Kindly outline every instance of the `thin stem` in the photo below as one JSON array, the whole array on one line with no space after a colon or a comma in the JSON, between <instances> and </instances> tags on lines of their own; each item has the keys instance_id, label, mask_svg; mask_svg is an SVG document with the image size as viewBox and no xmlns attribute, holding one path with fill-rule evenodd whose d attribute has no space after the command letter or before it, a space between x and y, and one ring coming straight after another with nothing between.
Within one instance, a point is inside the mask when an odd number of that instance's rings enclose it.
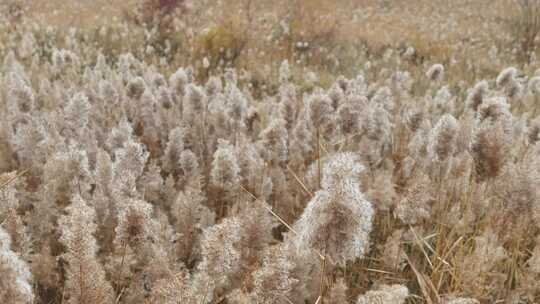
<instances>
[{"instance_id":1,"label":"thin stem","mask_svg":"<svg viewBox=\"0 0 540 304\"><path fill-rule=\"evenodd\" d=\"M322 267L321 268L321 273L319 291L319 295L320 303L323 304L324 302L324 294L325 290L324 285L324 281L326 269L326 258L321 260Z\"/></svg>"},{"instance_id":2,"label":"thin stem","mask_svg":"<svg viewBox=\"0 0 540 304\"><path fill-rule=\"evenodd\" d=\"M318 186L320 189L321 185L321 166L320 147L320 128L318 124L316 129L317 143L317 150L316 148L317 153L317 157L318 175Z\"/></svg>"},{"instance_id":3,"label":"thin stem","mask_svg":"<svg viewBox=\"0 0 540 304\"><path fill-rule=\"evenodd\" d=\"M264 208L287 228L297 236L299 236L299 233L291 226L277 214L270 208L265 205L264 204ZM253 198L255 200L261 201L264 202L264 200L258 198L252 193L244 187L245 186L240 185L240 188ZM317 253L320 259L322 260L326 260L326 257L321 254L320 252L315 249L313 249L315 253Z\"/></svg>"}]
</instances>

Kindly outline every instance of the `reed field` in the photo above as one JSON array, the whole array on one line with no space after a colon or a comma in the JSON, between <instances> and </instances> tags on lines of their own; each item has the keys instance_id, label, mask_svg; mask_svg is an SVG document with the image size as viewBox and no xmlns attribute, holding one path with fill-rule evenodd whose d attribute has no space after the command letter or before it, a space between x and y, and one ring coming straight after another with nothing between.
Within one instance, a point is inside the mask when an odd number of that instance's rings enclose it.
<instances>
[{"instance_id":1,"label":"reed field","mask_svg":"<svg viewBox=\"0 0 540 304\"><path fill-rule=\"evenodd\" d=\"M540 0L228 0L49 0L0 0L0 304L540 304L540 40Z\"/></svg>"}]
</instances>

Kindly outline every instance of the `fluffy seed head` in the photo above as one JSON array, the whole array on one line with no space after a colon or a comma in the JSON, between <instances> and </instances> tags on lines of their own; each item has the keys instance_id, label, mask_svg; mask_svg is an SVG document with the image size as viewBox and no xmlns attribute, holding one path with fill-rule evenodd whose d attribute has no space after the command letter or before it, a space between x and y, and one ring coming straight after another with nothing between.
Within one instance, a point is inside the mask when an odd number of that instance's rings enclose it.
<instances>
[{"instance_id":1,"label":"fluffy seed head","mask_svg":"<svg viewBox=\"0 0 540 304\"><path fill-rule=\"evenodd\" d=\"M435 64L431 66L426 73L427 78L431 81L437 82L441 82L444 78L444 74L445 70L443 65L441 64Z\"/></svg>"},{"instance_id":2,"label":"fluffy seed head","mask_svg":"<svg viewBox=\"0 0 540 304\"><path fill-rule=\"evenodd\" d=\"M179 68L175 73L170 76L169 81L169 85L178 96L183 96L185 93L185 89L187 85L189 82L188 76L186 72L183 68Z\"/></svg>"},{"instance_id":3,"label":"fluffy seed head","mask_svg":"<svg viewBox=\"0 0 540 304\"><path fill-rule=\"evenodd\" d=\"M500 72L496 80L496 86L500 88L504 87L514 80L518 72L516 68L512 67L509 67Z\"/></svg>"},{"instance_id":4,"label":"fluffy seed head","mask_svg":"<svg viewBox=\"0 0 540 304\"><path fill-rule=\"evenodd\" d=\"M449 114L445 114L431 131L430 134L428 148L428 154L431 160L436 161L444 161L450 157L455 149L456 142L458 129L458 124L456 120L453 116Z\"/></svg>"},{"instance_id":5,"label":"fluffy seed head","mask_svg":"<svg viewBox=\"0 0 540 304\"><path fill-rule=\"evenodd\" d=\"M479 82L475 85L473 89L471 89L467 97L466 102L467 106L475 111L478 109L478 108L483 102L489 90L489 86L487 82L487 81L484 80Z\"/></svg>"},{"instance_id":6,"label":"fluffy seed head","mask_svg":"<svg viewBox=\"0 0 540 304\"><path fill-rule=\"evenodd\" d=\"M360 296L355 304L372 304L385 303L399 304L403 304L409 295L409 292L406 286L400 285L383 285L375 290L368 291L366 294Z\"/></svg>"},{"instance_id":7,"label":"fluffy seed head","mask_svg":"<svg viewBox=\"0 0 540 304\"><path fill-rule=\"evenodd\" d=\"M14 252L10 249L11 243L11 239L8 233L0 226L0 273L2 273L2 277L0 279L0 299L4 303L24 304L29 303L33 303L34 299L33 289L31 283L32 275L27 264Z\"/></svg>"},{"instance_id":8,"label":"fluffy seed head","mask_svg":"<svg viewBox=\"0 0 540 304\"><path fill-rule=\"evenodd\" d=\"M329 257L331 262L343 265L348 261L363 257L369 246L369 234L372 228L373 208L360 191L357 175L362 171L363 167L358 163L357 158L352 154L347 153L336 155L330 159L323 172L323 190L317 191L307 206L300 218L295 225L298 232L296 243L299 249L313 248L323 253Z\"/></svg>"},{"instance_id":9,"label":"fluffy seed head","mask_svg":"<svg viewBox=\"0 0 540 304\"><path fill-rule=\"evenodd\" d=\"M536 76L532 78L531 78L528 83L528 88L530 92L536 95L540 95L540 76Z\"/></svg>"},{"instance_id":10,"label":"fluffy seed head","mask_svg":"<svg viewBox=\"0 0 540 304\"><path fill-rule=\"evenodd\" d=\"M215 186L222 189L230 189L237 188L240 180L240 167L233 147L227 140L219 140L218 147L214 154L214 158L212 162L212 169L210 174L211 178L211 183Z\"/></svg>"},{"instance_id":11,"label":"fluffy seed head","mask_svg":"<svg viewBox=\"0 0 540 304\"><path fill-rule=\"evenodd\" d=\"M322 125L324 121L332 111L331 99L327 96L320 93L316 93L312 95L305 100L305 105L308 111L308 115L315 127Z\"/></svg>"}]
</instances>

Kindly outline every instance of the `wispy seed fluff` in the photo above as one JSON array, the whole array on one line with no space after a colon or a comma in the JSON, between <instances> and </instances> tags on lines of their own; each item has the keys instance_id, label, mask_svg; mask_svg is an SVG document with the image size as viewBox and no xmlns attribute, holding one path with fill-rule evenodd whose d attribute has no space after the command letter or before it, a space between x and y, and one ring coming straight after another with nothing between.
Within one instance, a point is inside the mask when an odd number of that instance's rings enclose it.
<instances>
[{"instance_id":1,"label":"wispy seed fluff","mask_svg":"<svg viewBox=\"0 0 540 304\"><path fill-rule=\"evenodd\" d=\"M152 288L152 297L146 303L176 304L180 303L185 304L192 304L211 303L213 288L211 288L211 278L205 275L199 275L197 274L191 275L188 270L183 269L179 272L171 273L169 277L166 277L157 281L154 288Z\"/></svg>"},{"instance_id":2,"label":"wispy seed fluff","mask_svg":"<svg viewBox=\"0 0 540 304\"><path fill-rule=\"evenodd\" d=\"M117 126L113 128L109 134L107 139L105 145L109 151L114 151L117 149L122 148L129 140L130 142L133 132L133 128L131 124L125 116L120 120Z\"/></svg>"},{"instance_id":3,"label":"wispy seed fluff","mask_svg":"<svg viewBox=\"0 0 540 304\"><path fill-rule=\"evenodd\" d=\"M288 150L288 133L286 127L286 121L282 119L273 119L269 124L267 128L262 131L260 135L261 139L260 143L262 150L262 154L268 162L277 163L283 162L287 160Z\"/></svg>"},{"instance_id":4,"label":"wispy seed fluff","mask_svg":"<svg viewBox=\"0 0 540 304\"><path fill-rule=\"evenodd\" d=\"M265 252L262 263L262 267L253 273L253 282L254 288L251 294L251 303L270 304L278 304L285 303L290 298L294 288L298 286L300 282L294 275L295 265L294 260L290 259L288 254L286 245L279 245L268 248Z\"/></svg>"},{"instance_id":5,"label":"wispy seed fluff","mask_svg":"<svg viewBox=\"0 0 540 304\"><path fill-rule=\"evenodd\" d=\"M540 116L539 116L532 121L528 130L528 136L529 142L530 144L534 144L539 141L540 141Z\"/></svg>"},{"instance_id":6,"label":"wispy seed fluff","mask_svg":"<svg viewBox=\"0 0 540 304\"><path fill-rule=\"evenodd\" d=\"M134 77L130 79L129 80L126 90L127 90L127 96L131 98L136 99L140 98L141 96L144 92L146 88L146 84L143 78L141 77Z\"/></svg>"},{"instance_id":7,"label":"wispy seed fluff","mask_svg":"<svg viewBox=\"0 0 540 304\"><path fill-rule=\"evenodd\" d=\"M347 290L348 288L344 279L340 277L333 285L328 291L326 298L324 302L324 303L333 304L338 304L349 303L347 299Z\"/></svg>"},{"instance_id":8,"label":"wispy seed fluff","mask_svg":"<svg viewBox=\"0 0 540 304\"><path fill-rule=\"evenodd\" d=\"M238 245L241 240L241 222L237 217L225 218L222 223L209 227L204 230L201 242L201 255L203 258L198 267L200 271L212 278L217 287L229 284L232 277L240 270L241 264L241 252L237 249Z\"/></svg>"},{"instance_id":9,"label":"wispy seed fluff","mask_svg":"<svg viewBox=\"0 0 540 304\"><path fill-rule=\"evenodd\" d=\"M118 215L118 224L115 229L116 235L115 244L117 248L122 248L125 246L129 246L133 249L142 249L142 248L148 240L152 232L149 224L151 220L152 208L153 206L144 201L136 199L128 199L122 202L122 207Z\"/></svg>"},{"instance_id":10,"label":"wispy seed fluff","mask_svg":"<svg viewBox=\"0 0 540 304\"><path fill-rule=\"evenodd\" d=\"M67 249L64 257L68 264L66 272L66 294L69 298L67 303L87 303L104 304L113 302L113 291L111 286L105 277L105 272L96 255L98 248L94 234L97 228L95 222L95 211L92 207L88 206L81 196L77 195L73 198L71 205L67 208L68 214L60 219L59 224L62 229L62 234L61 241Z\"/></svg>"},{"instance_id":11,"label":"wispy seed fluff","mask_svg":"<svg viewBox=\"0 0 540 304\"><path fill-rule=\"evenodd\" d=\"M307 110L308 115L315 128L321 126L324 120L326 120L332 111L332 103L331 99L327 96L319 92L312 95L308 97L304 100L305 106Z\"/></svg>"},{"instance_id":12,"label":"wispy seed fluff","mask_svg":"<svg viewBox=\"0 0 540 304\"><path fill-rule=\"evenodd\" d=\"M523 87L521 83L515 80L513 80L506 86L505 93L507 97L513 100L515 100L519 99L522 95L523 91Z\"/></svg>"},{"instance_id":13,"label":"wispy seed fluff","mask_svg":"<svg viewBox=\"0 0 540 304\"><path fill-rule=\"evenodd\" d=\"M533 94L538 95L540 95L540 76L536 76L532 78L529 81L527 86L529 91Z\"/></svg>"},{"instance_id":14,"label":"wispy seed fluff","mask_svg":"<svg viewBox=\"0 0 540 304\"><path fill-rule=\"evenodd\" d=\"M476 129L471 147L472 154L475 161L475 166L477 177L481 180L489 179L498 176L509 159L511 148L511 141L503 125L499 122L492 124L482 124Z\"/></svg>"},{"instance_id":15,"label":"wispy seed fluff","mask_svg":"<svg viewBox=\"0 0 540 304\"><path fill-rule=\"evenodd\" d=\"M472 154L474 158L477 176L481 179L486 179L495 177L499 174L509 158L510 154L512 138L512 115L509 110L509 106L504 98L498 98L494 97L484 102L479 108L477 114L477 125L471 147Z\"/></svg>"},{"instance_id":16,"label":"wispy seed fluff","mask_svg":"<svg viewBox=\"0 0 540 304\"><path fill-rule=\"evenodd\" d=\"M432 100L432 104L431 105L433 113L440 113L439 115L446 113L450 113L454 112L455 107L455 103L456 97L450 92L449 86L445 85L440 88L436 93Z\"/></svg>"},{"instance_id":17,"label":"wispy seed fluff","mask_svg":"<svg viewBox=\"0 0 540 304\"><path fill-rule=\"evenodd\" d=\"M470 108L476 111L478 108L483 102L486 97L486 96L489 91L489 86L487 81L484 80L479 82L475 85L473 89L471 89L467 97L466 101L466 105Z\"/></svg>"},{"instance_id":18,"label":"wispy seed fluff","mask_svg":"<svg viewBox=\"0 0 540 304\"><path fill-rule=\"evenodd\" d=\"M116 105L120 99L120 98L119 94L117 90L111 82L106 80L103 80L99 82L98 91L98 96L106 102L106 103Z\"/></svg>"},{"instance_id":19,"label":"wispy seed fluff","mask_svg":"<svg viewBox=\"0 0 540 304\"><path fill-rule=\"evenodd\" d=\"M281 84L286 83L290 80L291 76L291 73L289 64L287 60L284 60L281 64L279 70L279 80Z\"/></svg>"},{"instance_id":20,"label":"wispy seed fluff","mask_svg":"<svg viewBox=\"0 0 540 304\"><path fill-rule=\"evenodd\" d=\"M517 75L517 69L513 67L510 67L505 69L497 76L496 83L497 87L501 88L506 86L515 80L515 76Z\"/></svg>"},{"instance_id":21,"label":"wispy seed fluff","mask_svg":"<svg viewBox=\"0 0 540 304\"><path fill-rule=\"evenodd\" d=\"M189 80L188 76L186 72L183 68L179 68L175 73L170 76L169 80L169 84L173 91L177 96L183 96L185 93L186 86L188 85L189 81Z\"/></svg>"},{"instance_id":22,"label":"wispy seed fluff","mask_svg":"<svg viewBox=\"0 0 540 304\"><path fill-rule=\"evenodd\" d=\"M212 168L210 173L212 185L222 189L227 189L236 188L240 181L240 167L233 147L227 140L218 140L218 148L214 154L214 158L212 162Z\"/></svg>"},{"instance_id":23,"label":"wispy seed fluff","mask_svg":"<svg viewBox=\"0 0 540 304\"><path fill-rule=\"evenodd\" d=\"M409 294L407 287L400 285L383 285L376 290L369 291L365 294L360 296L355 304L400 304L404 303Z\"/></svg>"},{"instance_id":24,"label":"wispy seed fluff","mask_svg":"<svg viewBox=\"0 0 540 304\"><path fill-rule=\"evenodd\" d=\"M205 88L209 96L213 96L222 91L222 86L223 88L222 82L220 78L216 76L211 76L208 80L205 85Z\"/></svg>"},{"instance_id":25,"label":"wispy seed fluff","mask_svg":"<svg viewBox=\"0 0 540 304\"><path fill-rule=\"evenodd\" d=\"M88 125L92 108L90 103L87 97L82 93L76 93L70 100L67 104L64 110L64 115L65 123L69 135L76 137L77 135L81 136L84 129Z\"/></svg>"},{"instance_id":26,"label":"wispy seed fluff","mask_svg":"<svg viewBox=\"0 0 540 304\"><path fill-rule=\"evenodd\" d=\"M11 108L16 112L20 111L23 112L29 112L35 108L35 95L31 87L25 79L24 76L14 72L9 74L8 95L11 101L8 105Z\"/></svg>"},{"instance_id":27,"label":"wispy seed fluff","mask_svg":"<svg viewBox=\"0 0 540 304\"><path fill-rule=\"evenodd\" d=\"M168 172L173 173L178 171L178 162L180 158L181 153L185 148L185 144L186 130L181 127L176 127L169 132L168 141L167 145L165 149L164 154L162 158L163 168Z\"/></svg>"},{"instance_id":28,"label":"wispy seed fluff","mask_svg":"<svg viewBox=\"0 0 540 304\"><path fill-rule=\"evenodd\" d=\"M296 243L299 249L314 248L329 258L331 262L343 265L348 261L363 257L367 250L369 242L369 234L372 228L373 209L360 190L358 178L364 167L360 164L358 155L351 153L342 153L331 156L323 168L322 189L316 192L299 219L295 225L298 232Z\"/></svg>"},{"instance_id":29,"label":"wispy seed fluff","mask_svg":"<svg viewBox=\"0 0 540 304\"><path fill-rule=\"evenodd\" d=\"M451 297L442 301L442 304L479 304L480 302L478 300L470 298L466 298L458 297L460 298Z\"/></svg>"},{"instance_id":30,"label":"wispy seed fluff","mask_svg":"<svg viewBox=\"0 0 540 304\"><path fill-rule=\"evenodd\" d=\"M376 104L372 104L365 110L365 114L363 123L363 127L367 137L368 138L374 141L380 141L382 142L386 139L391 135L392 127L391 115L383 106Z\"/></svg>"},{"instance_id":31,"label":"wispy seed fluff","mask_svg":"<svg viewBox=\"0 0 540 304\"><path fill-rule=\"evenodd\" d=\"M120 191L120 193L134 195L136 191L136 180L142 175L144 168L149 156L149 152L147 152L144 145L131 140L124 144L124 147L115 151L115 160L113 165L114 179L116 184L115 191Z\"/></svg>"},{"instance_id":32,"label":"wispy seed fluff","mask_svg":"<svg viewBox=\"0 0 540 304\"><path fill-rule=\"evenodd\" d=\"M448 159L453 153L455 149L458 130L458 124L456 120L453 116L449 114L445 114L438 122L435 127L431 130L429 139L428 152L429 158L433 161L437 161L442 162Z\"/></svg>"},{"instance_id":33,"label":"wispy seed fluff","mask_svg":"<svg viewBox=\"0 0 540 304\"><path fill-rule=\"evenodd\" d=\"M443 81L444 78L444 74L445 70L443 65L441 64L435 64L431 66L426 73L427 78L431 81L438 82L439 82Z\"/></svg>"},{"instance_id":34,"label":"wispy seed fluff","mask_svg":"<svg viewBox=\"0 0 540 304\"><path fill-rule=\"evenodd\" d=\"M499 123L504 127L506 133L511 133L513 116L510 110L510 106L504 97L492 97L484 102L478 109L477 116L478 124L492 123L490 124Z\"/></svg>"},{"instance_id":35,"label":"wispy seed fluff","mask_svg":"<svg viewBox=\"0 0 540 304\"><path fill-rule=\"evenodd\" d=\"M33 303L34 297L32 286L30 282L32 278L28 265L14 252L11 249L11 239L8 233L0 226L0 302L3 303L24 304Z\"/></svg>"},{"instance_id":36,"label":"wispy seed fluff","mask_svg":"<svg viewBox=\"0 0 540 304\"><path fill-rule=\"evenodd\" d=\"M190 117L193 119L198 115L202 113L203 110L206 106L206 101L207 97L204 89L196 85L191 84L186 87L186 94L184 108L186 111L185 115L189 118Z\"/></svg>"}]
</instances>

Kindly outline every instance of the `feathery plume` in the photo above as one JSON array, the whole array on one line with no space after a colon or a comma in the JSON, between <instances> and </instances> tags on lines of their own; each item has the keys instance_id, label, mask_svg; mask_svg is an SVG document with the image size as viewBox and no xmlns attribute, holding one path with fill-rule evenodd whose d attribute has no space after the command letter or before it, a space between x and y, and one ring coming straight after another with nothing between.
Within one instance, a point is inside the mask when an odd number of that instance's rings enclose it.
<instances>
[{"instance_id":1,"label":"feathery plume","mask_svg":"<svg viewBox=\"0 0 540 304\"><path fill-rule=\"evenodd\" d=\"M334 283L328 292L325 299L324 303L331 304L343 304L348 303L347 294L347 288L348 290L346 283L344 279L340 278Z\"/></svg>"},{"instance_id":2,"label":"feathery plume","mask_svg":"<svg viewBox=\"0 0 540 304\"><path fill-rule=\"evenodd\" d=\"M279 82L282 84L286 83L290 80L291 76L291 73L289 64L287 60L284 60L281 64L279 70Z\"/></svg>"},{"instance_id":3,"label":"feathery plume","mask_svg":"<svg viewBox=\"0 0 540 304\"><path fill-rule=\"evenodd\" d=\"M13 172L5 173L0 175L0 184L10 183L0 188L0 224L10 236L11 240L11 249L19 254L24 258L27 258L31 251L31 240L28 232L29 232L23 221L23 217L19 213L20 203L16 187L17 182L13 181L18 177L17 172Z\"/></svg>"},{"instance_id":4,"label":"feathery plume","mask_svg":"<svg viewBox=\"0 0 540 304\"><path fill-rule=\"evenodd\" d=\"M269 123L268 127L261 131L260 136L261 154L267 162L272 163L278 164L286 161L288 157L288 133L286 128L286 124L285 120L281 119L274 119Z\"/></svg>"},{"instance_id":5,"label":"feathery plume","mask_svg":"<svg viewBox=\"0 0 540 304\"><path fill-rule=\"evenodd\" d=\"M179 68L176 72L171 75L169 79L169 84L173 91L177 96L184 96L186 87L188 85L189 81L189 80L188 76L186 72L183 68Z\"/></svg>"},{"instance_id":6,"label":"feathery plume","mask_svg":"<svg viewBox=\"0 0 540 304\"><path fill-rule=\"evenodd\" d=\"M113 190L120 194L135 195L137 182L138 178L143 174L145 165L149 156L149 154L143 145L130 140L121 148L116 150L114 154L115 156L115 160L113 164L114 180L116 186Z\"/></svg>"},{"instance_id":7,"label":"feathery plume","mask_svg":"<svg viewBox=\"0 0 540 304\"><path fill-rule=\"evenodd\" d=\"M238 249L238 244L241 240L241 221L235 217L224 219L223 223L209 227L204 230L201 242L201 255L203 258L198 267L198 269L213 279L216 286L226 286L231 284L231 278L239 271L242 264L241 253Z\"/></svg>"},{"instance_id":8,"label":"feathery plume","mask_svg":"<svg viewBox=\"0 0 540 304\"><path fill-rule=\"evenodd\" d=\"M187 270L182 269L178 274L159 280L152 292L150 303L175 304L206 304L211 302L211 295L207 294L212 290L207 286L203 286L206 280L201 280L196 277L191 276Z\"/></svg>"},{"instance_id":9,"label":"feathery plume","mask_svg":"<svg viewBox=\"0 0 540 304\"><path fill-rule=\"evenodd\" d=\"M207 97L204 89L198 86L193 84L189 84L186 88L185 98L184 103L184 108L185 110L184 117L194 119L197 115L201 115L203 111L206 107Z\"/></svg>"},{"instance_id":10,"label":"feathery plume","mask_svg":"<svg viewBox=\"0 0 540 304\"><path fill-rule=\"evenodd\" d=\"M0 226L0 273L2 274L0 277L0 299L2 303L25 304L30 304L34 302L34 296L31 283L32 277L28 265L14 252L10 249L11 243L11 239L8 233Z\"/></svg>"},{"instance_id":11,"label":"feathery plume","mask_svg":"<svg viewBox=\"0 0 540 304\"><path fill-rule=\"evenodd\" d=\"M429 177L425 175L421 175L417 182L408 189L405 196L398 203L394 211L394 215L406 224L413 225L418 223L423 220L430 218L431 214L431 206L434 202L434 195L432 194L432 190L430 186L430 181Z\"/></svg>"},{"instance_id":12,"label":"feathery plume","mask_svg":"<svg viewBox=\"0 0 540 304\"><path fill-rule=\"evenodd\" d=\"M458 129L458 124L456 120L453 116L449 114L445 114L438 122L435 126L430 133L428 148L428 153L431 160L436 161L442 162L446 160L451 157L455 149Z\"/></svg>"},{"instance_id":13,"label":"feathery plume","mask_svg":"<svg viewBox=\"0 0 540 304\"><path fill-rule=\"evenodd\" d=\"M214 224L215 218L215 213L203 204L204 198L198 189L190 189L179 193L172 205L171 210L174 220L174 225L178 234L177 246L177 253L179 258L187 263L191 262L196 244L200 242L201 234L202 230Z\"/></svg>"},{"instance_id":14,"label":"feathery plume","mask_svg":"<svg viewBox=\"0 0 540 304\"><path fill-rule=\"evenodd\" d=\"M133 133L133 129L132 124L128 121L125 115L119 122L117 126L112 129L105 143L105 145L109 152L113 153L112 152L124 146L125 143L132 139Z\"/></svg>"},{"instance_id":15,"label":"feathery plume","mask_svg":"<svg viewBox=\"0 0 540 304\"><path fill-rule=\"evenodd\" d=\"M365 200L363 195L360 191L358 176L364 169L360 164L357 155L350 153L342 153L332 156L324 166L322 182L322 190L318 191L308 204L303 213L295 225L298 236L296 241L299 248L314 248L328 256L334 262L342 265L348 261L363 257L369 246L369 236L372 226L373 210L371 204Z\"/></svg>"},{"instance_id":16,"label":"feathery plume","mask_svg":"<svg viewBox=\"0 0 540 304\"><path fill-rule=\"evenodd\" d=\"M539 116L532 121L530 126L528 130L528 134L529 142L530 144L534 144L539 141L540 141L540 116Z\"/></svg>"},{"instance_id":17,"label":"feathery plume","mask_svg":"<svg viewBox=\"0 0 540 304\"><path fill-rule=\"evenodd\" d=\"M477 176L480 181L487 179L494 178L499 175L510 156L511 143L507 132L504 125L501 122L493 124L483 124L476 130L471 148L472 155L475 161L475 167Z\"/></svg>"},{"instance_id":18,"label":"feathery plume","mask_svg":"<svg viewBox=\"0 0 540 304\"><path fill-rule=\"evenodd\" d=\"M466 102L467 106L475 111L478 109L478 108L483 102L487 95L489 91L489 86L487 82L488 81L483 80L479 82L472 88L467 96Z\"/></svg>"},{"instance_id":19,"label":"feathery plume","mask_svg":"<svg viewBox=\"0 0 540 304\"><path fill-rule=\"evenodd\" d=\"M218 147L214 155L212 163L212 168L210 174L212 185L225 190L229 190L236 189L240 180L240 167L233 147L227 140L218 140Z\"/></svg>"},{"instance_id":20,"label":"feathery plume","mask_svg":"<svg viewBox=\"0 0 540 304\"><path fill-rule=\"evenodd\" d=\"M172 173L176 175L178 173L180 156L186 147L185 146L186 129L180 127L176 127L170 131L168 137L168 141L162 158L163 168L166 172Z\"/></svg>"},{"instance_id":21,"label":"feathery plume","mask_svg":"<svg viewBox=\"0 0 540 304\"><path fill-rule=\"evenodd\" d=\"M357 304L403 304L409 295L409 292L406 286L400 285L383 285L378 288L374 290L371 290L364 294L359 297L356 303Z\"/></svg>"},{"instance_id":22,"label":"feathery plume","mask_svg":"<svg viewBox=\"0 0 540 304\"><path fill-rule=\"evenodd\" d=\"M509 67L500 72L496 79L496 83L497 87L501 88L505 87L510 83L515 80L516 74L517 76L518 71L517 69L513 67Z\"/></svg>"},{"instance_id":23,"label":"feathery plume","mask_svg":"<svg viewBox=\"0 0 540 304\"><path fill-rule=\"evenodd\" d=\"M113 291L110 283L106 280L103 268L96 256L98 249L94 235L96 230L95 217L95 211L90 207L86 203L80 195L75 195L72 200L72 204L67 209L68 215L64 216L59 220L59 224L62 230L61 242L66 246L67 251L63 256L68 263L66 283L66 293L68 296L68 303L106 304L113 302Z\"/></svg>"},{"instance_id":24,"label":"feathery plume","mask_svg":"<svg viewBox=\"0 0 540 304\"><path fill-rule=\"evenodd\" d=\"M91 106L85 94L81 93L76 93L70 100L66 106L64 110L65 126L68 132L66 135L66 138L79 138L83 136L83 132L89 123L91 108Z\"/></svg>"},{"instance_id":25,"label":"feathery plume","mask_svg":"<svg viewBox=\"0 0 540 304\"><path fill-rule=\"evenodd\" d=\"M315 127L321 126L331 113L332 111L332 103L331 99L327 96L319 92L312 95L304 99L305 106L308 114L311 121Z\"/></svg>"},{"instance_id":26,"label":"feathery plume","mask_svg":"<svg viewBox=\"0 0 540 304\"><path fill-rule=\"evenodd\" d=\"M146 84L143 78L141 77L134 77L130 79L126 86L127 96L133 99L139 99L142 95L146 89Z\"/></svg>"},{"instance_id":27,"label":"feathery plume","mask_svg":"<svg viewBox=\"0 0 540 304\"><path fill-rule=\"evenodd\" d=\"M211 76L205 85L205 88L209 96L213 97L222 92L223 86L222 82L220 78L215 76Z\"/></svg>"},{"instance_id":28,"label":"feathery plume","mask_svg":"<svg viewBox=\"0 0 540 304\"><path fill-rule=\"evenodd\" d=\"M444 74L445 70L443 65L439 64L435 64L431 66L426 73L426 77L431 81L438 82L442 82L442 81L444 78Z\"/></svg>"},{"instance_id":29,"label":"feathery plume","mask_svg":"<svg viewBox=\"0 0 540 304\"><path fill-rule=\"evenodd\" d=\"M442 301L442 304L479 304L480 302L478 300L470 298L456 297L451 297Z\"/></svg>"},{"instance_id":30,"label":"feathery plume","mask_svg":"<svg viewBox=\"0 0 540 304\"><path fill-rule=\"evenodd\" d=\"M483 124L488 123L490 124L499 123L503 126L506 133L510 134L512 129L512 121L513 117L510 111L510 105L506 101L505 97L492 97L480 105L477 112L477 119L479 124Z\"/></svg>"},{"instance_id":31,"label":"feathery plume","mask_svg":"<svg viewBox=\"0 0 540 304\"><path fill-rule=\"evenodd\" d=\"M290 302L291 294L294 289L299 282L299 279L294 277L294 272L295 265L293 261L289 259L288 255L284 253L283 245L278 245L268 249L264 255L262 266L253 275L253 283L254 287L250 296L252 300L262 304L282 304Z\"/></svg>"},{"instance_id":32,"label":"feathery plume","mask_svg":"<svg viewBox=\"0 0 540 304\"><path fill-rule=\"evenodd\" d=\"M532 77L529 81L527 87L530 92L535 95L540 95L540 76L534 76L536 77Z\"/></svg>"}]
</instances>

